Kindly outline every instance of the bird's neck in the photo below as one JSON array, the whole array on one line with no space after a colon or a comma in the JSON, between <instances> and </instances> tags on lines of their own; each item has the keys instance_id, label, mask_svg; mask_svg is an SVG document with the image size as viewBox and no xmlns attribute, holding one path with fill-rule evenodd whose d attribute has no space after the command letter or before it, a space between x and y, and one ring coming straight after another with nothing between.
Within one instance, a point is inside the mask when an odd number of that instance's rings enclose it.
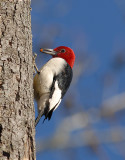
<instances>
[{"instance_id":1,"label":"bird's neck","mask_svg":"<svg viewBox=\"0 0 125 160\"><path fill-rule=\"evenodd\" d=\"M72 69L73 68L75 59L74 57L68 58L70 57L65 57L61 56L59 57L52 57L55 58L61 58L65 60L69 65Z\"/></svg>"}]
</instances>

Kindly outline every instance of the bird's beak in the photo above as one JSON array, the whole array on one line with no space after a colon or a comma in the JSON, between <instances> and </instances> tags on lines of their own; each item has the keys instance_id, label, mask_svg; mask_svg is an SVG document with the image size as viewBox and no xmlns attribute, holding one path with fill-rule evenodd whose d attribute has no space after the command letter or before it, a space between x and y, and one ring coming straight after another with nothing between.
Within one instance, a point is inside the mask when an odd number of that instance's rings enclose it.
<instances>
[{"instance_id":1,"label":"bird's beak","mask_svg":"<svg viewBox=\"0 0 125 160\"><path fill-rule=\"evenodd\" d=\"M41 52L48 54L53 55L53 56L57 54L57 52L52 49L48 49L44 48L45 49L41 48L40 51Z\"/></svg>"}]
</instances>

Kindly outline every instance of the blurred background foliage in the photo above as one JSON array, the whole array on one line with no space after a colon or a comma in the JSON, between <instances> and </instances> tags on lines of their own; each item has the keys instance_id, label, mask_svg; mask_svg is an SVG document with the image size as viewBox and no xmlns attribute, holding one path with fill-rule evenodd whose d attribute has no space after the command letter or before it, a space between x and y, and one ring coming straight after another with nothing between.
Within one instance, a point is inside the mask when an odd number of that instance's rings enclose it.
<instances>
[{"instance_id":1,"label":"blurred background foliage","mask_svg":"<svg viewBox=\"0 0 125 160\"><path fill-rule=\"evenodd\" d=\"M46 121L42 125L43 117L36 129L36 138L37 160L71 160L99 160L120 160L125 159L125 0L76 0L32 0L32 22L33 44L33 51L38 54L36 62L39 68L51 58L50 56L39 53L39 48L54 48L62 45L70 47L73 49L76 55L76 60L74 68L74 74L73 81L59 108L53 114L51 121ZM35 104L35 110L36 108L36 102Z\"/></svg>"}]
</instances>

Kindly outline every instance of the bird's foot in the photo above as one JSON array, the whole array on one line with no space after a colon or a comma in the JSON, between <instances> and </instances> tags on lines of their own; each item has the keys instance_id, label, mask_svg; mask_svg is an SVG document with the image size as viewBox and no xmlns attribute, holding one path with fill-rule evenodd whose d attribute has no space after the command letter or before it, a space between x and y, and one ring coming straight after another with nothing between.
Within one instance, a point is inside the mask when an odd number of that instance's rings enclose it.
<instances>
[{"instance_id":1,"label":"bird's foot","mask_svg":"<svg viewBox=\"0 0 125 160\"><path fill-rule=\"evenodd\" d=\"M35 53L33 53L33 62L34 72L35 75L36 71L39 75L40 73L40 71L39 71L35 62L35 60L37 56L37 54Z\"/></svg>"}]
</instances>

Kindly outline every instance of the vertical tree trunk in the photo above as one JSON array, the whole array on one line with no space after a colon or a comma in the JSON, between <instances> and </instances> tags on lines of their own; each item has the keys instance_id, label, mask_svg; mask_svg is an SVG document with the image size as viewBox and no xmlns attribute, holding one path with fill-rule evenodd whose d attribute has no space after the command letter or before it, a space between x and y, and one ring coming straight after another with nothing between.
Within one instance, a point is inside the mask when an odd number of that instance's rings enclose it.
<instances>
[{"instance_id":1,"label":"vertical tree trunk","mask_svg":"<svg viewBox=\"0 0 125 160\"><path fill-rule=\"evenodd\" d=\"M35 121L33 99L33 78L32 55L32 44L31 27L30 4L30 0L0 0L0 160L35 160L35 143L34 138L35 134L34 121Z\"/></svg>"}]
</instances>

